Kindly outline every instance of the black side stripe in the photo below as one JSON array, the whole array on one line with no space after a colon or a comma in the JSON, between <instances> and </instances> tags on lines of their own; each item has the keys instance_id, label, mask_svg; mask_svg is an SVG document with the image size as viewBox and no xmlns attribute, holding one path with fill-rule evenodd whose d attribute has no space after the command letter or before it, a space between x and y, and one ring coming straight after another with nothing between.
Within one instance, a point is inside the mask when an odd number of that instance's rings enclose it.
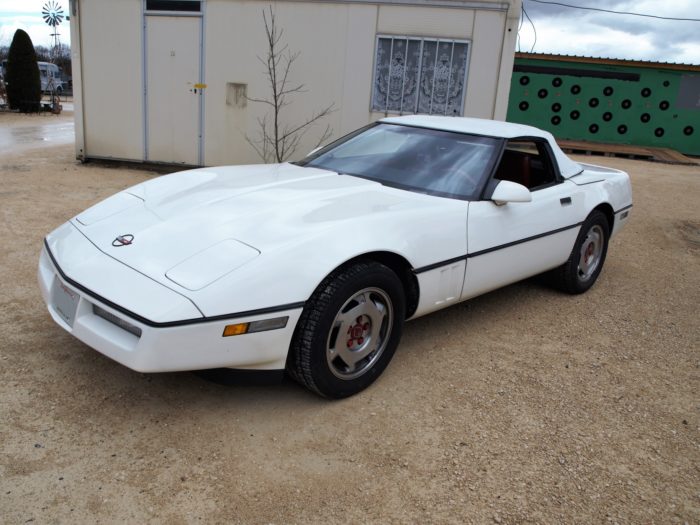
<instances>
[{"instance_id":1,"label":"black side stripe","mask_svg":"<svg viewBox=\"0 0 700 525\"><path fill-rule=\"evenodd\" d=\"M58 264L50 249L46 240L44 240L46 250L54 266L63 280L67 282L72 286L80 290L87 295L130 318L148 326L159 328L172 327L219 321L286 311L304 307L305 303L304 301L259 309L207 317L203 317L167 322L156 322L143 317L125 308L118 305L88 289L75 281L66 275Z\"/></svg>"},{"instance_id":2,"label":"black side stripe","mask_svg":"<svg viewBox=\"0 0 700 525\"><path fill-rule=\"evenodd\" d=\"M580 222L573 225L560 228L529 237L521 239L475 252L468 254L468 257L475 257L496 251L541 238L552 235L575 228L580 227L584 222Z\"/></svg>"},{"instance_id":3,"label":"black side stripe","mask_svg":"<svg viewBox=\"0 0 700 525\"><path fill-rule=\"evenodd\" d=\"M631 204L629 205L628 205L619 209L619 210L613 212L615 215L619 213L632 208L634 206Z\"/></svg>"},{"instance_id":4,"label":"black side stripe","mask_svg":"<svg viewBox=\"0 0 700 525\"><path fill-rule=\"evenodd\" d=\"M455 262L482 255L517 245L548 236L579 227L584 223L580 222L575 224L539 234L482 250L474 252L461 256L442 261L418 268L413 270L414 274L418 274L451 264Z\"/></svg>"},{"instance_id":5,"label":"black side stripe","mask_svg":"<svg viewBox=\"0 0 700 525\"><path fill-rule=\"evenodd\" d=\"M467 254L443 261L435 263L422 267L414 269L413 272L417 274L425 272L444 266L463 260L465 260L470 256Z\"/></svg>"}]
</instances>

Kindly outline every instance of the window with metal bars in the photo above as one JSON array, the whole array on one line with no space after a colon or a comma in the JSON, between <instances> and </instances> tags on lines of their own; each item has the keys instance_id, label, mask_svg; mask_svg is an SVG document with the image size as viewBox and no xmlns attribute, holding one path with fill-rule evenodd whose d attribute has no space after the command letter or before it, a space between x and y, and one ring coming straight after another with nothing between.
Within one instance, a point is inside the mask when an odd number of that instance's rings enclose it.
<instances>
[{"instance_id":1,"label":"window with metal bars","mask_svg":"<svg viewBox=\"0 0 700 525\"><path fill-rule=\"evenodd\" d=\"M410 113L461 116L463 112L468 60L469 43L465 41L410 37L378 36L372 96L372 110L389 113Z\"/></svg>"}]
</instances>

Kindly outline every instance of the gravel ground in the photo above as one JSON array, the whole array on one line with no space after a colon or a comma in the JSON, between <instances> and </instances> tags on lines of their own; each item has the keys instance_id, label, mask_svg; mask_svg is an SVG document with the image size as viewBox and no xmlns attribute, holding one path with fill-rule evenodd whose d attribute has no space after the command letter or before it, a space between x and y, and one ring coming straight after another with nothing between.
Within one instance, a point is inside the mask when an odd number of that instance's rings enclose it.
<instances>
[{"instance_id":1,"label":"gravel ground","mask_svg":"<svg viewBox=\"0 0 700 525\"><path fill-rule=\"evenodd\" d=\"M71 144L35 148L17 146L0 157L0 212L2 216L0 327L0 522L5 523L408 523L700 523L699 381L700 233L700 169L610 158L592 160L631 172L635 201L630 224L611 244L604 272L595 287L583 296L566 296L533 281L520 283L408 324L399 350L382 378L364 393L344 401L323 401L289 381L276 386L221 386L187 373L147 375L130 371L71 338L48 318L34 276L43 236L71 216L110 194L155 175L144 171L75 163ZM18 129L36 120L0 114L0 129Z\"/></svg>"}]
</instances>

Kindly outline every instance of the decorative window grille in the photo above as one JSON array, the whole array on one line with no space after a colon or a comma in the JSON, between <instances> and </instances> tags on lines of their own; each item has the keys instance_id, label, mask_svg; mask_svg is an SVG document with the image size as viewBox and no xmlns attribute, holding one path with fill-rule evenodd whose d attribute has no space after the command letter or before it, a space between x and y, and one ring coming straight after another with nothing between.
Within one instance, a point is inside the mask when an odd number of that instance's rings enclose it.
<instances>
[{"instance_id":1,"label":"decorative window grille","mask_svg":"<svg viewBox=\"0 0 700 525\"><path fill-rule=\"evenodd\" d=\"M377 40L375 69L371 110L389 113L410 113L461 116L463 112L468 60L469 43L465 41L404 37L379 36Z\"/></svg>"}]
</instances>

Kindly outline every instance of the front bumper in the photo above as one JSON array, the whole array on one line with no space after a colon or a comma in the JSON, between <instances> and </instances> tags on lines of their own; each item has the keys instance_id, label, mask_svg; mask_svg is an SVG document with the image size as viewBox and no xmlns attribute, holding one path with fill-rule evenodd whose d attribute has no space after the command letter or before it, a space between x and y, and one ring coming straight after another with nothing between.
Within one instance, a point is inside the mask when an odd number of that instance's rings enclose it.
<instances>
[{"instance_id":1,"label":"front bumper","mask_svg":"<svg viewBox=\"0 0 700 525\"><path fill-rule=\"evenodd\" d=\"M162 372L196 370L225 367L255 370L284 370L288 351L295 327L302 311L302 307L258 315L236 316L226 319L206 320L179 325L175 322L164 323L168 326L155 326L146 319L131 317L83 287L79 288L64 278L44 247L40 256L38 279L43 298L54 321L65 330L89 346L125 366L139 372ZM282 317L289 316L285 328L222 338L225 325ZM65 293L74 298L75 312L68 315L60 309L65 302ZM111 279L128 282L134 272L126 267L120 270L124 275L110 275ZM153 282L160 294L167 293L167 289ZM95 306L102 310L102 315L95 314ZM173 300L182 298L173 291ZM113 318L112 322L104 318Z\"/></svg>"}]
</instances>

